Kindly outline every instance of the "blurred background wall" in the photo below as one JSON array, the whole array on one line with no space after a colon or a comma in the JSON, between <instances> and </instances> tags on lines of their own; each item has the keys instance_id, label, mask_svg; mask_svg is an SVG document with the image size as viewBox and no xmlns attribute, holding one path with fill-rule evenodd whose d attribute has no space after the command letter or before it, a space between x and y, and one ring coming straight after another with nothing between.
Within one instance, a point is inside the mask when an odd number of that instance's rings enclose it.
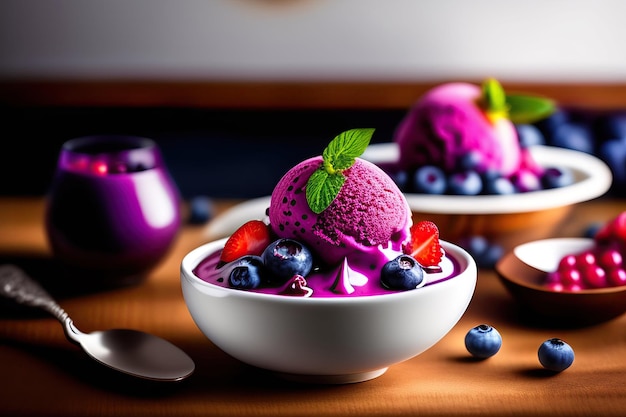
<instances>
[{"instance_id":1,"label":"blurred background wall","mask_svg":"<svg viewBox=\"0 0 626 417\"><path fill-rule=\"evenodd\" d=\"M448 78L482 78L489 75L507 80L572 81L614 82L626 80L626 1L617 0L278 0L0 0L0 78L96 78L250 80L424 80Z\"/></svg>"},{"instance_id":2,"label":"blurred background wall","mask_svg":"<svg viewBox=\"0 0 626 417\"><path fill-rule=\"evenodd\" d=\"M446 81L479 81L490 76L500 79L508 92L524 86L526 91L550 96L563 103L597 107L626 107L626 0L93 0L0 0L0 99L5 131L14 132L5 139L4 153L23 156L10 158L0 165L0 194L43 194L47 189L61 144L69 138L94 134L130 134L152 137L161 144L173 174L186 198L197 194L242 198L266 195L291 164L318 153L329 140L341 131L356 127L376 127L374 142L388 141L410 105L431 86ZM26 165L32 174L17 183L10 178Z\"/></svg>"}]
</instances>

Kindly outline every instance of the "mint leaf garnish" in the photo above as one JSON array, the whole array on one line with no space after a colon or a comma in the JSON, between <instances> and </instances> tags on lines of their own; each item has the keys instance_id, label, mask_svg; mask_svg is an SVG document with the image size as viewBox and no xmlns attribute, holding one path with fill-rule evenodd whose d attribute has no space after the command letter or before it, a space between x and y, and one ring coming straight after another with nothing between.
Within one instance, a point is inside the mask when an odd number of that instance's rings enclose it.
<instances>
[{"instance_id":1,"label":"mint leaf garnish","mask_svg":"<svg viewBox=\"0 0 626 417\"><path fill-rule=\"evenodd\" d=\"M480 104L486 113L492 120L496 120L501 117L506 117L514 123L519 124L533 123L550 115L557 109L554 101L542 97L519 94L506 94L500 83L492 77L484 81L481 86L482 93L480 100Z\"/></svg>"},{"instance_id":2,"label":"mint leaf garnish","mask_svg":"<svg viewBox=\"0 0 626 417\"><path fill-rule=\"evenodd\" d=\"M355 158L361 155L368 146L375 129L351 129L340 134L331 141L326 148L323 153L324 162L331 165L336 170L340 170L348 168L353 165Z\"/></svg>"},{"instance_id":3,"label":"mint leaf garnish","mask_svg":"<svg viewBox=\"0 0 626 417\"><path fill-rule=\"evenodd\" d=\"M555 102L549 99L535 96L529 96L518 94L510 94L505 97L509 108L509 118L513 123L524 124L533 123L549 116L556 110L556 106Z\"/></svg>"},{"instance_id":4,"label":"mint leaf garnish","mask_svg":"<svg viewBox=\"0 0 626 417\"><path fill-rule=\"evenodd\" d=\"M345 177L341 174L329 174L323 169L317 169L312 175L307 183L306 194L307 201L312 211L318 214L328 207L336 197L338 194L345 181Z\"/></svg>"},{"instance_id":5,"label":"mint leaf garnish","mask_svg":"<svg viewBox=\"0 0 626 417\"><path fill-rule=\"evenodd\" d=\"M307 183L306 190L306 196L307 202L312 211L318 214L325 210L329 206L339 193L345 181L345 177L342 171L352 166L357 158L364 152L368 146L375 129L353 129L344 132L335 137L324 150L322 155L323 159L322 165L312 174Z\"/></svg>"},{"instance_id":6,"label":"mint leaf garnish","mask_svg":"<svg viewBox=\"0 0 626 417\"><path fill-rule=\"evenodd\" d=\"M506 114L508 109L506 95L502 86L496 79L490 78L483 82L482 87L482 101L483 107L488 113L497 114L495 113Z\"/></svg>"}]
</instances>

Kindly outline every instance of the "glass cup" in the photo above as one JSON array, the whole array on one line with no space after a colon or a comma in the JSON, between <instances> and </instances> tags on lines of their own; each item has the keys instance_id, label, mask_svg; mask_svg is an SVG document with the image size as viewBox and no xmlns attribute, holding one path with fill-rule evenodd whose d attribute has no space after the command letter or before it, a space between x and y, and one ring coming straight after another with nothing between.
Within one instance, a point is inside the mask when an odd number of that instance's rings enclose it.
<instances>
[{"instance_id":1,"label":"glass cup","mask_svg":"<svg viewBox=\"0 0 626 417\"><path fill-rule=\"evenodd\" d=\"M141 281L166 255L177 235L181 221L180 197L179 192L164 163L160 150L154 141L147 138L131 136L87 136L69 140L62 145L55 173L47 198L45 217L46 234L54 257L79 279L99 284L131 284Z\"/></svg>"}]
</instances>

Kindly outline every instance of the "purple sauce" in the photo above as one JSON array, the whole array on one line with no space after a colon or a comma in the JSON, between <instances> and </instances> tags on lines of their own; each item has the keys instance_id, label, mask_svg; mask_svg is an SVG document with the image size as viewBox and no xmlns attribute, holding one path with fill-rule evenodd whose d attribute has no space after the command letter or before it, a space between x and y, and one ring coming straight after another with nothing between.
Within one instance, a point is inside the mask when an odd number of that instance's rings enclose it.
<instances>
[{"instance_id":1,"label":"purple sauce","mask_svg":"<svg viewBox=\"0 0 626 417\"><path fill-rule=\"evenodd\" d=\"M316 298L369 296L395 293L399 291L385 288L380 282L380 269L373 270L350 268L345 261L330 270L315 269L306 277L296 277L284 284L277 286L264 286L245 291L277 295L294 296L305 296L309 295ZM221 251L216 251L203 259L193 271L196 276L209 283L223 287L229 288L228 279L230 269L227 265L217 268ZM459 262L447 253L440 264L441 272L424 272L425 286L431 285L457 276L460 272Z\"/></svg>"}]
</instances>

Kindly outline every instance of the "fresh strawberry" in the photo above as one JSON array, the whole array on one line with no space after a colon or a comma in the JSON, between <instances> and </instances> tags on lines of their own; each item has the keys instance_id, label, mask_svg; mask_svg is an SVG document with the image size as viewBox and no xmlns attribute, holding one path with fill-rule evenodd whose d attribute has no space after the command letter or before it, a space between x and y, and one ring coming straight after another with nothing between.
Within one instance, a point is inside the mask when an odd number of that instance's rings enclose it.
<instances>
[{"instance_id":1,"label":"fresh strawberry","mask_svg":"<svg viewBox=\"0 0 626 417\"><path fill-rule=\"evenodd\" d=\"M252 220L247 222L237 229L227 240L221 254L220 259L221 263L228 263L247 255L253 255L260 256L266 247L271 243L270 230L268 226L263 221L257 220Z\"/></svg>"},{"instance_id":2,"label":"fresh strawberry","mask_svg":"<svg viewBox=\"0 0 626 417\"><path fill-rule=\"evenodd\" d=\"M410 230L411 234L411 242L405 247L404 252L415 258L421 266L426 268L437 267L441 261L443 254L439 239L439 231L436 225L432 221L423 220L413 225Z\"/></svg>"}]
</instances>

